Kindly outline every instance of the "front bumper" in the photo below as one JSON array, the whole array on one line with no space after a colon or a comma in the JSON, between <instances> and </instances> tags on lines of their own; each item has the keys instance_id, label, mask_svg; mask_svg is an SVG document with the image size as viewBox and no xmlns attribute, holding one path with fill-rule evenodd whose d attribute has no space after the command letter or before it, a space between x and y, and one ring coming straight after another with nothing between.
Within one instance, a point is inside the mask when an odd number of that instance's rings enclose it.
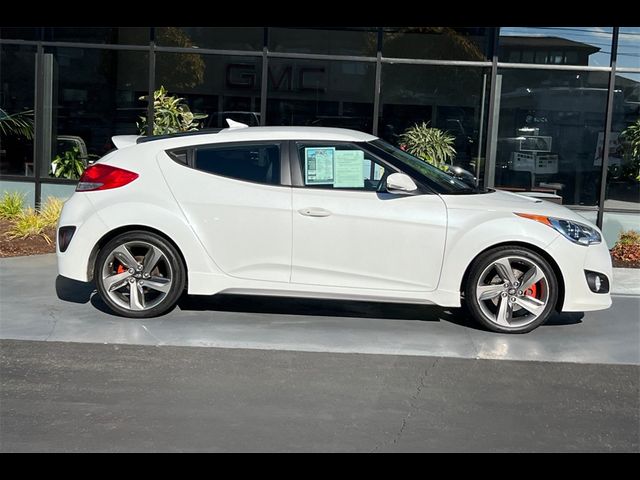
<instances>
[{"instance_id":1,"label":"front bumper","mask_svg":"<svg viewBox=\"0 0 640 480\"><path fill-rule=\"evenodd\" d=\"M610 307L612 303L610 293L593 293L589 287L585 271L590 271L605 275L611 285L613 272L610 254L605 243L587 246L577 245L562 236L560 236L550 244L546 251L556 260L563 276L565 290L562 311L568 312L601 310Z\"/></svg>"}]
</instances>

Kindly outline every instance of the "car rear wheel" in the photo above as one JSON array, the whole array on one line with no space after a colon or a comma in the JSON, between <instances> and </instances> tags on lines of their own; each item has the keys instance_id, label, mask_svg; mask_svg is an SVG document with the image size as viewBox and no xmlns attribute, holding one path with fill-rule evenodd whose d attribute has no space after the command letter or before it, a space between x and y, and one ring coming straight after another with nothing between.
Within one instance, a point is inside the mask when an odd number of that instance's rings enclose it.
<instances>
[{"instance_id":1,"label":"car rear wheel","mask_svg":"<svg viewBox=\"0 0 640 480\"><path fill-rule=\"evenodd\" d=\"M553 313L558 297L558 282L554 272L547 260L534 251L520 247L500 247L486 252L477 259L471 269L465 289L465 301L473 317L483 326L492 331L507 333L526 333L545 323Z\"/></svg>"},{"instance_id":2,"label":"car rear wheel","mask_svg":"<svg viewBox=\"0 0 640 480\"><path fill-rule=\"evenodd\" d=\"M133 231L119 235L107 243L100 251L96 260L95 275L97 289L101 297L111 310L123 316L135 318L146 318L160 315L173 307L184 290L186 279L186 271L180 256L174 246L159 235L143 231Z\"/></svg>"}]
</instances>

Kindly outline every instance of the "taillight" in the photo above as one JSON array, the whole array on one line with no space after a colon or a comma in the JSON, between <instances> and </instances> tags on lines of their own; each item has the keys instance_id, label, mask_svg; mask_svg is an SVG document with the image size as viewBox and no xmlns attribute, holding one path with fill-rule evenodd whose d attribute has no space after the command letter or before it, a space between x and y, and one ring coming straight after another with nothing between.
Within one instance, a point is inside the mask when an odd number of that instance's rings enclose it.
<instances>
[{"instance_id":1,"label":"taillight","mask_svg":"<svg viewBox=\"0 0 640 480\"><path fill-rule=\"evenodd\" d=\"M111 189L121 187L128 184L138 178L138 174L130 171L108 165L97 163L88 167L82 175L77 186L76 191L80 192L85 191L93 191Z\"/></svg>"}]
</instances>

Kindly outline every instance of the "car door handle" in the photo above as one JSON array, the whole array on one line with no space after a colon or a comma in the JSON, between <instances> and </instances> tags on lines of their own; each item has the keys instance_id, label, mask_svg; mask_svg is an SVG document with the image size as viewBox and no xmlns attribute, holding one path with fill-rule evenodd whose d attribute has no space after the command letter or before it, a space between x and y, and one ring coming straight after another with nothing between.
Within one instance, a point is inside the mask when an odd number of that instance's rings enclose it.
<instances>
[{"instance_id":1,"label":"car door handle","mask_svg":"<svg viewBox=\"0 0 640 480\"><path fill-rule=\"evenodd\" d=\"M301 214L301 215L313 217L326 217L331 215L331 212L322 208L312 207L306 207L308 208L303 208L297 211Z\"/></svg>"}]
</instances>

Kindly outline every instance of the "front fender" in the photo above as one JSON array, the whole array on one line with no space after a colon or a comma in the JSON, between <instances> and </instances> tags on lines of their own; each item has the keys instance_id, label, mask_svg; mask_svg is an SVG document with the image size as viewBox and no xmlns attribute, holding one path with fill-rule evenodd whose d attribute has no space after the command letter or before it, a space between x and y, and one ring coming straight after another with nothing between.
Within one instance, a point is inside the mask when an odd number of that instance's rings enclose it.
<instances>
[{"instance_id":1,"label":"front fender","mask_svg":"<svg viewBox=\"0 0 640 480\"><path fill-rule=\"evenodd\" d=\"M509 217L500 212L483 212L452 209L449 212L449 226L443 264L438 290L444 293L459 293L462 280L466 271L469 266L481 252L496 245L508 243L522 243L531 245L544 250L560 235L554 230L543 224L516 216Z\"/></svg>"}]
</instances>

